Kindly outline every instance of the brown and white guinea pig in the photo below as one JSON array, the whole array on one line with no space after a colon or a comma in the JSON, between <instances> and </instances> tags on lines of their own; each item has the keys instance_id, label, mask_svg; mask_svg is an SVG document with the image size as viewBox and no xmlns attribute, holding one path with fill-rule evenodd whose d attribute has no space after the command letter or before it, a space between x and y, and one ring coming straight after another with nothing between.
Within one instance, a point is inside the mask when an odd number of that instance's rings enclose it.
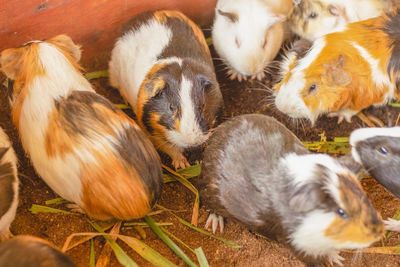
<instances>
[{"instance_id":1,"label":"brown and white guinea pig","mask_svg":"<svg viewBox=\"0 0 400 267\"><path fill-rule=\"evenodd\" d=\"M156 148L169 155L175 168L183 168L190 165L182 153L184 149L197 146L205 142L222 106L222 97L216 77L210 52L200 28L183 14L177 11L151 11L140 14L127 23L123 35L119 38L114 47L109 65L110 84L119 89L120 93L131 105L136 114L139 124L149 136Z\"/></svg>"},{"instance_id":2,"label":"brown and white guinea pig","mask_svg":"<svg viewBox=\"0 0 400 267\"><path fill-rule=\"evenodd\" d=\"M294 6L293 10L288 19L288 23L292 31L301 37L312 41L319 37L329 33L341 30L349 23L376 17L382 15L386 6L383 0L302 0Z\"/></svg>"},{"instance_id":3,"label":"brown and white guinea pig","mask_svg":"<svg viewBox=\"0 0 400 267\"><path fill-rule=\"evenodd\" d=\"M231 74L231 79L238 78L240 81L248 76L261 80L264 76L264 70L268 65L277 55L285 38L288 37L288 31L285 19L291 11L293 5L291 0L219 0L216 5L214 21L212 29L212 36L213 44L218 54L229 69L228 74Z\"/></svg>"},{"instance_id":4,"label":"brown and white guinea pig","mask_svg":"<svg viewBox=\"0 0 400 267\"><path fill-rule=\"evenodd\" d=\"M14 83L11 97L12 107L12 119L18 130L22 144L36 171L51 188L62 197L77 204L85 213L94 218L104 220L112 218L123 219L139 218L147 214L160 195L163 182L159 156L148 138L136 123L109 101L95 92L91 85L81 73L78 63L81 53L80 49L67 35L60 35L47 40L31 42L23 46L2 51L0 61L2 70Z\"/></svg>"},{"instance_id":5,"label":"brown and white guinea pig","mask_svg":"<svg viewBox=\"0 0 400 267\"><path fill-rule=\"evenodd\" d=\"M336 159L324 154L311 154L296 136L280 123L271 117L253 114L234 117L217 127L208 141L204 154L200 192L201 199L212 211L206 225L213 225L214 232L223 219L221 216L232 218L263 234L286 242L303 261L317 262L326 260L340 264L342 257L338 255L340 249L356 249L366 247L379 239L383 233L383 225L380 217L368 199L354 174Z\"/></svg>"},{"instance_id":6,"label":"brown and white guinea pig","mask_svg":"<svg viewBox=\"0 0 400 267\"><path fill-rule=\"evenodd\" d=\"M400 14L396 12L375 18L349 24L343 31L328 34L316 40L303 58L293 51L286 54L286 58L281 62L281 81L274 86L275 104L278 109L292 118L308 118L313 124L320 115L329 113L329 116L338 116L340 123L344 117L349 123L353 115L372 105L383 105L390 101L398 95L397 88L400 81L400 63L399 58L400 45L397 41L400 37L399 25L400 21Z\"/></svg>"},{"instance_id":7,"label":"brown and white guinea pig","mask_svg":"<svg viewBox=\"0 0 400 267\"><path fill-rule=\"evenodd\" d=\"M350 136L350 143L352 147L352 155L355 161L359 164L375 179L397 198L400 198L400 127L392 127L390 128L363 128L353 131ZM400 231L400 221L390 219L385 221L386 229L394 231Z\"/></svg>"},{"instance_id":8,"label":"brown and white guinea pig","mask_svg":"<svg viewBox=\"0 0 400 267\"><path fill-rule=\"evenodd\" d=\"M17 171L17 158L12 146L11 142L8 137L4 131L0 126L0 241L7 239L12 235L9 229L11 224L15 217L18 204L19 183Z\"/></svg>"},{"instance_id":9,"label":"brown and white guinea pig","mask_svg":"<svg viewBox=\"0 0 400 267\"><path fill-rule=\"evenodd\" d=\"M28 267L32 266L39 267L74 267L76 266L69 256L63 253L58 249L47 241L37 237L29 236L18 236L0 244L0 266L7 267Z\"/></svg>"}]
</instances>

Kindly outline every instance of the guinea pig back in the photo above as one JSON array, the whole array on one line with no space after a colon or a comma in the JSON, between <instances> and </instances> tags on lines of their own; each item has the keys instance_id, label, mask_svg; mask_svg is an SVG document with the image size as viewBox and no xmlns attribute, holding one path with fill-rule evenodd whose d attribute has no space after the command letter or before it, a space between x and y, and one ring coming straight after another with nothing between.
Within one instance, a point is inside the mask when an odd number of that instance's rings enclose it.
<instances>
[{"instance_id":1,"label":"guinea pig back","mask_svg":"<svg viewBox=\"0 0 400 267\"><path fill-rule=\"evenodd\" d=\"M99 219L108 219L112 218L125 219L139 218L148 213L160 194L162 185L161 165L158 155L151 143L135 122L105 98L95 93L89 82L82 76L78 62L80 55L80 49L68 36L60 35L44 41L33 42L21 47L2 51L0 60L2 69L9 78L15 80L12 95L12 112L13 120L18 129L22 143L36 171L55 192L67 200L74 202L90 216Z\"/></svg>"},{"instance_id":2,"label":"guinea pig back","mask_svg":"<svg viewBox=\"0 0 400 267\"><path fill-rule=\"evenodd\" d=\"M189 165L182 152L186 148L200 145L207 139L209 130L213 125L222 105L222 97L216 77L210 53L202 32L194 23L181 13L177 11L152 11L140 14L125 26L127 30L115 45L109 67L111 84L119 89L124 98L128 100L136 114L140 126L150 137L156 147L170 156L175 167L184 167Z\"/></svg>"}]
</instances>

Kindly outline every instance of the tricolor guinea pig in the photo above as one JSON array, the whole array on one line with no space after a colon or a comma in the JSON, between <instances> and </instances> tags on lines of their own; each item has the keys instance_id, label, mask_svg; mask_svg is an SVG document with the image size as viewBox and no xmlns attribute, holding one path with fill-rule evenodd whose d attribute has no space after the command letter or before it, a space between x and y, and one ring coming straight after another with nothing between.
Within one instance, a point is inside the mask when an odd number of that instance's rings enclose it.
<instances>
[{"instance_id":1,"label":"tricolor guinea pig","mask_svg":"<svg viewBox=\"0 0 400 267\"><path fill-rule=\"evenodd\" d=\"M232 218L254 230L287 243L300 258L308 263L318 263L326 260L340 264L342 259L339 255L340 249L357 249L366 247L379 239L383 233L383 224L380 217L368 199L354 174L336 159L325 154L312 154L306 149L298 138L279 122L269 116L252 114L235 117L217 127L208 141L204 153L200 191L201 201L212 210L206 226L213 225L214 231L223 220L222 216Z\"/></svg>"},{"instance_id":2,"label":"tricolor guinea pig","mask_svg":"<svg viewBox=\"0 0 400 267\"><path fill-rule=\"evenodd\" d=\"M238 78L240 81L248 76L261 80L264 76L264 70L268 65L277 55L285 38L288 36L288 29L285 21L291 10L293 5L291 0L219 0L216 5L214 21L212 29L212 38L214 47L223 61L229 68L228 74L230 74L232 79Z\"/></svg>"},{"instance_id":3,"label":"tricolor guinea pig","mask_svg":"<svg viewBox=\"0 0 400 267\"><path fill-rule=\"evenodd\" d=\"M76 266L68 255L65 254L48 242L40 238L31 236L18 236L0 244L0 266L7 267L26 267L30 266L39 267L74 267Z\"/></svg>"},{"instance_id":4,"label":"tricolor guinea pig","mask_svg":"<svg viewBox=\"0 0 400 267\"><path fill-rule=\"evenodd\" d=\"M398 198L400 198L400 127L392 127L390 128L363 128L353 131L350 136L350 143L352 147L352 155L355 161L361 165L369 174L381 184L390 192ZM388 219L385 223L388 230L396 231L400 231L400 221Z\"/></svg>"},{"instance_id":5,"label":"tricolor guinea pig","mask_svg":"<svg viewBox=\"0 0 400 267\"><path fill-rule=\"evenodd\" d=\"M288 19L288 23L292 31L301 37L312 41L328 33L334 32L342 29L349 23L376 17L382 15L386 6L383 0L300 0L299 3L294 6L293 10Z\"/></svg>"},{"instance_id":6,"label":"tricolor guinea pig","mask_svg":"<svg viewBox=\"0 0 400 267\"><path fill-rule=\"evenodd\" d=\"M286 58L281 62L281 81L274 86L275 104L278 109L292 118L308 118L313 124L320 115L327 113L331 116L338 116L338 123L344 118L350 122L352 116L363 109L373 105L377 106L386 104L398 95L397 88L400 81L399 41L400 35L399 27L400 19L400 14L396 12L375 18L349 24L343 31L328 34L316 40L306 54L300 57L296 52L292 51L286 54Z\"/></svg>"},{"instance_id":7,"label":"tricolor guinea pig","mask_svg":"<svg viewBox=\"0 0 400 267\"><path fill-rule=\"evenodd\" d=\"M0 241L7 239L12 235L9 229L11 224L15 217L18 204L19 183L17 171L17 158L10 141L7 135L0 126Z\"/></svg>"},{"instance_id":8,"label":"tricolor guinea pig","mask_svg":"<svg viewBox=\"0 0 400 267\"><path fill-rule=\"evenodd\" d=\"M65 199L75 203L86 213L93 218L105 220L110 218L125 219L139 218L147 214L161 193L162 181L161 164L157 153L151 142L137 124L109 101L95 92L91 85L81 73L78 63L81 53L79 48L67 35L60 35L47 40L31 42L23 46L2 51L0 61L2 70L14 83L11 97L12 107L12 119L18 130L22 144L36 171L55 192Z\"/></svg>"},{"instance_id":9,"label":"tricolor guinea pig","mask_svg":"<svg viewBox=\"0 0 400 267\"><path fill-rule=\"evenodd\" d=\"M119 89L120 93L131 105L136 114L139 124L149 136L156 148L169 155L175 168L183 168L190 165L182 153L184 149L197 146L205 142L220 110L222 105L222 95L215 74L210 52L202 32L195 24L179 11L153 11L140 14L125 25L126 30L116 43L112 51L111 60L109 64L110 84Z\"/></svg>"}]
</instances>

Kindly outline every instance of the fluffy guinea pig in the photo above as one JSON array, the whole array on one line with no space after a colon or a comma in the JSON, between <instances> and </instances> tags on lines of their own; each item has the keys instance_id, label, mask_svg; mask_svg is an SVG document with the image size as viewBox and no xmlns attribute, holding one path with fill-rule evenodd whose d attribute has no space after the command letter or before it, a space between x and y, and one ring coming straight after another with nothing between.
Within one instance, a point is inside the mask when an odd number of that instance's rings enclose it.
<instances>
[{"instance_id":1,"label":"fluffy guinea pig","mask_svg":"<svg viewBox=\"0 0 400 267\"><path fill-rule=\"evenodd\" d=\"M350 143L352 147L352 155L355 161L363 166L364 169L368 171L370 175L386 188L390 192L398 198L400 198L400 127L393 127L391 128L363 128L353 131L350 136ZM388 219L385 223L388 230L396 231L400 231L400 221Z\"/></svg>"},{"instance_id":2,"label":"fluffy guinea pig","mask_svg":"<svg viewBox=\"0 0 400 267\"><path fill-rule=\"evenodd\" d=\"M334 32L343 29L347 23L368 19L382 15L386 6L383 0L301 0L298 4L294 6L293 10L288 19L288 23L292 31L301 37L312 41L328 33Z\"/></svg>"},{"instance_id":3,"label":"fluffy guinea pig","mask_svg":"<svg viewBox=\"0 0 400 267\"><path fill-rule=\"evenodd\" d=\"M219 0L216 5L214 21L212 29L212 36L213 44L218 54L229 69L228 74L230 74L232 79L238 78L240 81L248 76L261 80L264 76L264 69L276 56L279 51L284 40L288 34L287 26L285 21L291 10L293 5L291 0Z\"/></svg>"},{"instance_id":4,"label":"fluffy guinea pig","mask_svg":"<svg viewBox=\"0 0 400 267\"><path fill-rule=\"evenodd\" d=\"M338 116L338 122L342 122L343 118L350 122L353 115L372 105L383 105L397 97L398 93L396 89L400 81L400 63L398 59L400 46L397 41L400 37L398 29L398 22L400 18L400 14L397 12L375 18L349 24L345 30L328 34L316 40L304 56L299 56L295 51L290 51L280 65L281 81L274 86L275 104L278 109L292 118L308 118L313 124L319 116L327 113L331 116Z\"/></svg>"},{"instance_id":5,"label":"fluffy guinea pig","mask_svg":"<svg viewBox=\"0 0 400 267\"><path fill-rule=\"evenodd\" d=\"M156 148L169 155L175 168L183 168L190 165L182 153L184 149L197 146L205 142L222 106L222 95L215 74L211 56L203 34L198 26L179 11L152 11L140 14L127 23L123 34L116 43L112 51L111 60L109 64L110 84L119 89L120 93L131 105L136 114L139 124L149 136Z\"/></svg>"},{"instance_id":6,"label":"fluffy guinea pig","mask_svg":"<svg viewBox=\"0 0 400 267\"><path fill-rule=\"evenodd\" d=\"M0 198L0 241L7 239L12 235L9 229L12 222L14 220L18 204L19 183L17 171L17 158L13 149L10 141L7 135L1 127L0 128Z\"/></svg>"},{"instance_id":7,"label":"fluffy guinea pig","mask_svg":"<svg viewBox=\"0 0 400 267\"><path fill-rule=\"evenodd\" d=\"M0 266L7 267L26 267L30 266L41 267L74 267L76 266L68 255L63 253L47 241L37 237L29 236L18 236L0 244Z\"/></svg>"},{"instance_id":8,"label":"fluffy guinea pig","mask_svg":"<svg viewBox=\"0 0 400 267\"><path fill-rule=\"evenodd\" d=\"M77 204L79 208L93 218L104 220L114 218L126 220L142 217L147 214L160 195L163 182L159 156L151 142L137 124L109 101L95 92L91 85L81 73L78 63L81 53L79 48L67 35L60 35L47 40L31 42L23 46L4 50L0 56L1 68L8 78L14 80L13 88L9 90L11 94L12 110L12 119L18 130L22 144L36 171L51 188L62 197Z\"/></svg>"},{"instance_id":9,"label":"fluffy guinea pig","mask_svg":"<svg viewBox=\"0 0 400 267\"><path fill-rule=\"evenodd\" d=\"M271 117L253 114L235 117L218 126L208 141L204 154L200 195L202 202L213 211L205 226L213 225L214 231L223 220L222 216L232 218L260 233L287 243L300 258L309 264L326 261L340 263L343 258L338 255L340 249L354 249L363 248L378 240L383 235L383 225L380 217L368 199L354 174L336 159L325 154L311 154L303 145L300 140L283 125Z\"/></svg>"}]
</instances>

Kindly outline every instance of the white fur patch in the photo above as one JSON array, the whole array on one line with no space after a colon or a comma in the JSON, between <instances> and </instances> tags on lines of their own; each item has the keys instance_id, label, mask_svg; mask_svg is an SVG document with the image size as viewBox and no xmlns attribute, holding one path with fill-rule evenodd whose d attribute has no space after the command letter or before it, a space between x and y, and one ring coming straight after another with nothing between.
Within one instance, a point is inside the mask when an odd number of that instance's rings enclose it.
<instances>
[{"instance_id":1,"label":"white fur patch","mask_svg":"<svg viewBox=\"0 0 400 267\"><path fill-rule=\"evenodd\" d=\"M180 87L180 98L181 108L182 114L180 122L180 131L167 131L167 137L170 142L176 145L181 148L199 145L206 141L207 135L203 134L199 124L198 120L195 115L195 110L194 104L192 100L191 94L193 90L193 85L191 81L186 76L182 76Z\"/></svg>"},{"instance_id":2,"label":"white fur patch","mask_svg":"<svg viewBox=\"0 0 400 267\"><path fill-rule=\"evenodd\" d=\"M140 26L138 29L129 31L117 41L112 51L111 59L109 66L110 84L119 89L122 95L132 106L136 106L137 97L140 86L145 77L148 72L156 62L157 58L168 44L172 37L172 33L171 29L153 19Z\"/></svg>"}]
</instances>

